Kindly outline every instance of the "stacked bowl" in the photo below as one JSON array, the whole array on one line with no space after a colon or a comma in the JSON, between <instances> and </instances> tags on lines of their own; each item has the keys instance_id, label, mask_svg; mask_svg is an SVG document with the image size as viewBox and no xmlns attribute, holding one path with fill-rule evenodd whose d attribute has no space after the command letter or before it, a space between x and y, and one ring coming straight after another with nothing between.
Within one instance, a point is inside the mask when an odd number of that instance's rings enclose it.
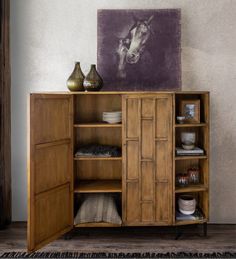
<instances>
[{"instance_id":1,"label":"stacked bowl","mask_svg":"<svg viewBox=\"0 0 236 259\"><path fill-rule=\"evenodd\" d=\"M116 111L112 112L103 112L103 116L102 120L106 122L111 124L120 123L122 119L122 112L120 111Z\"/></svg>"}]
</instances>

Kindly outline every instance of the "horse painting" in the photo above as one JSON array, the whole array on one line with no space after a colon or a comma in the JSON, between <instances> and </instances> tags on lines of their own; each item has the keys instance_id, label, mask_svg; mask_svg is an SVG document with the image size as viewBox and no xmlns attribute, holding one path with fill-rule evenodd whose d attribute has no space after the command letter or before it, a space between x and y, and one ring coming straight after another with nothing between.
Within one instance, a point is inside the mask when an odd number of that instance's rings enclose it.
<instances>
[{"instance_id":1,"label":"horse painting","mask_svg":"<svg viewBox=\"0 0 236 259\"><path fill-rule=\"evenodd\" d=\"M100 75L102 76L104 84L103 89L108 90L121 90L125 91L134 90L143 90L180 89L181 83L181 63L180 38L181 34L180 27L180 9L148 9L144 10L134 9L111 9L113 10L105 9L103 10L98 10L97 31L97 67Z\"/></svg>"},{"instance_id":2,"label":"horse painting","mask_svg":"<svg viewBox=\"0 0 236 259\"><path fill-rule=\"evenodd\" d=\"M135 22L134 24L129 31L126 37L122 39L119 39L119 44L117 50L116 48L116 52L118 56L117 77L120 78L126 78L127 74L126 73L126 64L133 64L133 65L137 64L140 60L140 58L145 50L147 43L150 38L151 34L153 33L151 25L151 21L152 21L154 16L152 14L148 19L144 20L138 19L134 17Z\"/></svg>"}]
</instances>

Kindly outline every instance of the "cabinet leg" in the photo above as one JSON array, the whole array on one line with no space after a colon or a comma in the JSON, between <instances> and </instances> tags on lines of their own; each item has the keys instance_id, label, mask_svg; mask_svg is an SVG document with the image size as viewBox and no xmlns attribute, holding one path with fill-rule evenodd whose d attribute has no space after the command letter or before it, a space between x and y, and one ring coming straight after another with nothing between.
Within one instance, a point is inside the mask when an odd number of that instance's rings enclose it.
<instances>
[{"instance_id":1,"label":"cabinet leg","mask_svg":"<svg viewBox=\"0 0 236 259\"><path fill-rule=\"evenodd\" d=\"M74 230L73 228L72 230L65 234L64 235L64 240L71 240L73 238Z\"/></svg>"},{"instance_id":2,"label":"cabinet leg","mask_svg":"<svg viewBox=\"0 0 236 259\"><path fill-rule=\"evenodd\" d=\"M207 237L207 222L203 223L203 231L204 237Z\"/></svg>"},{"instance_id":3,"label":"cabinet leg","mask_svg":"<svg viewBox=\"0 0 236 259\"><path fill-rule=\"evenodd\" d=\"M183 234L180 228L179 227L175 227L176 237L175 235L175 240L178 240L182 235Z\"/></svg>"}]
</instances>

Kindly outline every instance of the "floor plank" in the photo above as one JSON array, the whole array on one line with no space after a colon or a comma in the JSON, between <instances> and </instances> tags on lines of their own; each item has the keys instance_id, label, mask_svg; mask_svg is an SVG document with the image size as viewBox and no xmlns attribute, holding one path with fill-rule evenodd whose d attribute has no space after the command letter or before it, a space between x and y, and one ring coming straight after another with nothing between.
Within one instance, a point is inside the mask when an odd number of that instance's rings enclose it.
<instances>
[{"instance_id":1,"label":"floor plank","mask_svg":"<svg viewBox=\"0 0 236 259\"><path fill-rule=\"evenodd\" d=\"M203 237L202 226L188 226L183 228L183 234L179 240L175 240L176 233L174 228L153 227L147 228L142 227L122 228L90 228L76 229L72 236L72 239L66 241L63 237L53 242L38 251L66 252L64 251L89 252L122 252L126 253L131 252L193 252L236 252L236 225L208 225L208 237ZM26 252L26 223L14 223L6 229L0 231L0 253L12 251Z\"/></svg>"}]
</instances>

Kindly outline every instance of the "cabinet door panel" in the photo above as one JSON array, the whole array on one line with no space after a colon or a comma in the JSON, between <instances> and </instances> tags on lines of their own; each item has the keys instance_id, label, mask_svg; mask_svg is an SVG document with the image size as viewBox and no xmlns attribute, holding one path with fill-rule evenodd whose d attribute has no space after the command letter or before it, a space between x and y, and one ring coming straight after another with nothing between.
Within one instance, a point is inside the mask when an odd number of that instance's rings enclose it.
<instances>
[{"instance_id":1,"label":"cabinet door panel","mask_svg":"<svg viewBox=\"0 0 236 259\"><path fill-rule=\"evenodd\" d=\"M127 193L126 200L127 204L126 208L126 213L127 217L126 218L128 222L139 222L140 220L140 211L139 192L139 183L137 182L128 182L127 185Z\"/></svg>"},{"instance_id":2,"label":"cabinet door panel","mask_svg":"<svg viewBox=\"0 0 236 259\"><path fill-rule=\"evenodd\" d=\"M153 121L151 120L142 120L142 126L141 141L142 145L141 150L142 148L142 158L145 159L152 159L153 157L153 147L154 143L153 126Z\"/></svg>"},{"instance_id":3,"label":"cabinet door panel","mask_svg":"<svg viewBox=\"0 0 236 259\"><path fill-rule=\"evenodd\" d=\"M123 154L124 163L123 164L123 188L124 196L122 194L124 214L124 224L131 225L143 225L147 224L156 225L163 225L171 223L171 216L172 196L170 195L172 191L172 94L138 94L134 96L123 96L122 102L123 112L123 147L125 151Z\"/></svg>"},{"instance_id":4,"label":"cabinet door panel","mask_svg":"<svg viewBox=\"0 0 236 259\"><path fill-rule=\"evenodd\" d=\"M168 142L166 141L156 141L156 179L162 180L165 179L170 179L171 177L171 175L169 169L170 165L168 164L169 162L169 160L167 156L168 150Z\"/></svg>"},{"instance_id":5,"label":"cabinet door panel","mask_svg":"<svg viewBox=\"0 0 236 259\"><path fill-rule=\"evenodd\" d=\"M142 205L142 222L145 222L150 223L154 222L155 219L154 218L153 203L151 202L143 202Z\"/></svg>"},{"instance_id":6,"label":"cabinet door panel","mask_svg":"<svg viewBox=\"0 0 236 259\"><path fill-rule=\"evenodd\" d=\"M66 184L60 188L56 188L50 192L37 195L35 201L35 217L36 221L35 228L35 242L40 243L61 232L65 229L71 228L70 222L71 222L70 216L71 204L67 201L70 200L70 185Z\"/></svg>"},{"instance_id":7,"label":"cabinet door panel","mask_svg":"<svg viewBox=\"0 0 236 259\"><path fill-rule=\"evenodd\" d=\"M34 117L38 119L34 119L34 143L43 143L52 141L62 139L70 138L71 132L71 126L68 122L68 116L72 114L70 114L70 99L68 98L64 99L63 95L57 96L49 98L34 98Z\"/></svg>"},{"instance_id":8,"label":"cabinet door panel","mask_svg":"<svg viewBox=\"0 0 236 259\"><path fill-rule=\"evenodd\" d=\"M156 184L156 221L165 224L170 224L171 222L171 205L172 203L170 202L171 198L171 187L169 183L162 183L160 182Z\"/></svg>"},{"instance_id":9,"label":"cabinet door panel","mask_svg":"<svg viewBox=\"0 0 236 259\"><path fill-rule=\"evenodd\" d=\"M147 117L154 117L155 110L154 109L154 100L153 98L147 99L149 98L146 98L142 99L142 117L146 118Z\"/></svg>"},{"instance_id":10,"label":"cabinet door panel","mask_svg":"<svg viewBox=\"0 0 236 259\"><path fill-rule=\"evenodd\" d=\"M163 138L167 137L168 138L170 133L172 129L172 104L170 96L165 98L157 98L156 103L156 137L159 138Z\"/></svg>"},{"instance_id":11,"label":"cabinet door panel","mask_svg":"<svg viewBox=\"0 0 236 259\"><path fill-rule=\"evenodd\" d=\"M128 159L126 160L127 162L127 179L131 180L132 179L138 179L139 175L139 145L138 141L127 141L127 155Z\"/></svg>"},{"instance_id":12,"label":"cabinet door panel","mask_svg":"<svg viewBox=\"0 0 236 259\"><path fill-rule=\"evenodd\" d=\"M129 98L128 100L127 98L126 109L126 137L129 138L137 138L139 135L139 109L140 105L139 103L139 99L133 98Z\"/></svg>"},{"instance_id":13,"label":"cabinet door panel","mask_svg":"<svg viewBox=\"0 0 236 259\"><path fill-rule=\"evenodd\" d=\"M154 186L154 182L153 167L153 163L151 162L142 162L141 171L141 177L142 195L142 201L150 201L154 199L154 190L153 192Z\"/></svg>"},{"instance_id":14,"label":"cabinet door panel","mask_svg":"<svg viewBox=\"0 0 236 259\"><path fill-rule=\"evenodd\" d=\"M37 194L44 191L66 183L70 181L70 174L67 173L72 169L70 168L71 164L68 159L71 154L71 149L69 140L65 143L63 141L61 145L56 145L38 148L40 147L36 145L35 156L35 193Z\"/></svg>"},{"instance_id":15,"label":"cabinet door panel","mask_svg":"<svg viewBox=\"0 0 236 259\"><path fill-rule=\"evenodd\" d=\"M66 94L31 94L30 99L29 124L29 149L28 184L28 251L34 251L58 237L69 230L73 227L73 157L72 140L73 130L72 112L73 102L72 95Z\"/></svg>"}]
</instances>

